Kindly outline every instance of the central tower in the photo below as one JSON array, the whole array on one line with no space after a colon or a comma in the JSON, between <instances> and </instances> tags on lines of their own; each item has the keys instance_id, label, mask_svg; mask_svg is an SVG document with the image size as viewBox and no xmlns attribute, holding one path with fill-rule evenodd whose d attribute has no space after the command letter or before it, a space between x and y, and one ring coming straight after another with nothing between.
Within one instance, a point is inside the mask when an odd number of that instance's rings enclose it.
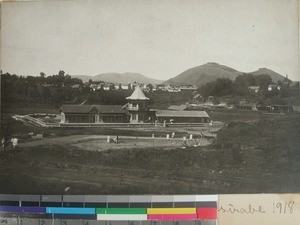
<instances>
[{"instance_id":1,"label":"central tower","mask_svg":"<svg viewBox=\"0 0 300 225\"><path fill-rule=\"evenodd\" d=\"M132 95L126 98L128 101L127 108L126 108L129 112L131 116L130 119L130 123L140 123L149 122L148 119L148 112L147 103L150 99L145 96L145 95L139 86L137 86L132 94Z\"/></svg>"}]
</instances>

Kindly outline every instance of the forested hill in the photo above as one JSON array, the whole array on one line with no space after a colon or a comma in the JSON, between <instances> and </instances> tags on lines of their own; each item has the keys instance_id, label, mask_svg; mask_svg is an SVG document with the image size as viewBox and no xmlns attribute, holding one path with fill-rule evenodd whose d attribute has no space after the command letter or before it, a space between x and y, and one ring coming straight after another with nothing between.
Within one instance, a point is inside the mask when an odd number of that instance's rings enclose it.
<instances>
[{"instance_id":1,"label":"forested hill","mask_svg":"<svg viewBox=\"0 0 300 225\"><path fill-rule=\"evenodd\" d=\"M194 84L200 86L216 80L219 78L227 78L231 80L235 80L239 75L244 74L244 72L238 71L232 68L212 62L189 69L174 77L164 82L166 84L180 85L181 84ZM262 68L247 74L260 75L269 75L273 82L282 81L285 77L269 69L265 68Z\"/></svg>"}]
</instances>

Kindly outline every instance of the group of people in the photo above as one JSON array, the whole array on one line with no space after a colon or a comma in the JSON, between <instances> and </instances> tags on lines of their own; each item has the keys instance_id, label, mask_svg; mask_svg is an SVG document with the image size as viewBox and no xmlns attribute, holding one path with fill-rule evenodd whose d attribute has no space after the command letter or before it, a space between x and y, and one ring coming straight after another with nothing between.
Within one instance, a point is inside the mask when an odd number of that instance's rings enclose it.
<instances>
[{"instance_id":1,"label":"group of people","mask_svg":"<svg viewBox=\"0 0 300 225\"><path fill-rule=\"evenodd\" d=\"M11 144L13 148L17 148L16 147L18 144L18 138L13 137L13 138L10 139L8 138L3 137L1 141L1 145L3 148L6 147L10 146L10 144Z\"/></svg>"}]
</instances>

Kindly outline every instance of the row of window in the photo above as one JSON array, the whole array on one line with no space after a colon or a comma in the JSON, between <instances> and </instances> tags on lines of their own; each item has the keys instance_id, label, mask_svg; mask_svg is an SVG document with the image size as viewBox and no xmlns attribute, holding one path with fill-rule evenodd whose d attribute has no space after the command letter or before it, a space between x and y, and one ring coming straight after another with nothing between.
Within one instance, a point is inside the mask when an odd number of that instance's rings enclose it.
<instances>
[{"instance_id":1,"label":"row of window","mask_svg":"<svg viewBox=\"0 0 300 225\"><path fill-rule=\"evenodd\" d=\"M67 115L66 118L66 122L73 123L95 123L96 121L96 116L94 115ZM120 117L119 115L117 116L111 115L113 116L103 116L99 118L99 122L128 122L127 119L128 121L127 117L122 115Z\"/></svg>"}]
</instances>

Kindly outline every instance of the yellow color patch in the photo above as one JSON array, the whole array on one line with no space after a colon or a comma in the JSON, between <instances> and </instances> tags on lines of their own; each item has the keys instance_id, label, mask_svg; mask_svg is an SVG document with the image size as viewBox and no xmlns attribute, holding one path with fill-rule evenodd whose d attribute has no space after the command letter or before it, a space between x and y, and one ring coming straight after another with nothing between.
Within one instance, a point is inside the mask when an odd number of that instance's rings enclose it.
<instances>
[{"instance_id":1,"label":"yellow color patch","mask_svg":"<svg viewBox=\"0 0 300 225\"><path fill-rule=\"evenodd\" d=\"M196 208L147 208L147 214L196 214Z\"/></svg>"}]
</instances>

